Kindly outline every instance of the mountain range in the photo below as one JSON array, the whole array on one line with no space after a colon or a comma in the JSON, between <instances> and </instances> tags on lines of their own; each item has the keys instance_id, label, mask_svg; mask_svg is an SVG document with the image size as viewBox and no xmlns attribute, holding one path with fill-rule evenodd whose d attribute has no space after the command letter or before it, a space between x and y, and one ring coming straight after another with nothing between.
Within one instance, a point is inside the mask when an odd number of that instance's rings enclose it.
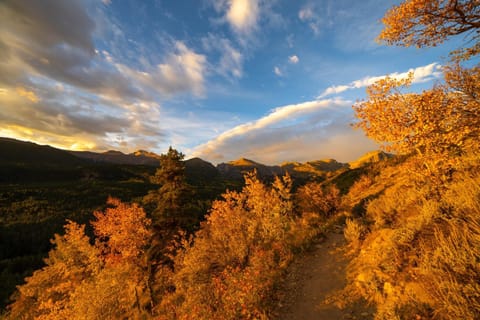
<instances>
[{"instance_id":1,"label":"mountain range","mask_svg":"<svg viewBox=\"0 0 480 320\"><path fill-rule=\"evenodd\" d=\"M39 145L35 143L0 137L0 164L18 165L22 164L59 166L63 167L70 166L76 166L84 164L106 164L159 166L160 156L152 152L141 150L128 154L113 150L105 152L75 151L70 151L59 149L46 145ZM185 164L187 173L204 176L204 178L220 175L230 179L241 179L244 173L256 169L259 175L265 177L285 174L287 172L297 178L308 178L314 176L324 176L342 169L354 169L370 163L381 161L392 156L381 151L373 151L350 163L342 163L332 159L310 161L305 163L295 162L287 162L280 165L265 165L249 159L243 158L225 163L221 163L215 166L209 162L196 158L185 160Z\"/></svg>"}]
</instances>

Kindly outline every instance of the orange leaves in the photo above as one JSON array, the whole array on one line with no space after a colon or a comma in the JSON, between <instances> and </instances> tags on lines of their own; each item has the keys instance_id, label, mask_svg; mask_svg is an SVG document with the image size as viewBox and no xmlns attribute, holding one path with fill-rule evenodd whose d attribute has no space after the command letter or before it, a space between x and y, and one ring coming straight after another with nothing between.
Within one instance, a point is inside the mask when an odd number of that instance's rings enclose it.
<instances>
[{"instance_id":1,"label":"orange leaves","mask_svg":"<svg viewBox=\"0 0 480 320\"><path fill-rule=\"evenodd\" d=\"M95 234L98 238L95 246L90 244L90 239L85 235L84 226L71 221L65 225L65 236L56 235L52 243L56 246L49 252L49 256L45 261L47 265L26 279L26 284L18 287L18 294L10 309L9 318L68 319L78 318L79 314L89 319L122 318L130 318L144 306L139 297L145 296L147 278L142 268L146 267L143 262L144 248L148 244L151 235L149 230L150 220L146 218L144 211L135 204L131 205L123 203L116 199L109 199L108 204L114 206L103 212L94 212L97 221L92 222Z\"/></svg>"},{"instance_id":2,"label":"orange leaves","mask_svg":"<svg viewBox=\"0 0 480 320\"><path fill-rule=\"evenodd\" d=\"M207 219L196 234L193 243L185 249L184 253L178 257L175 265L176 273L174 277L177 295L181 296L183 301L178 307L176 316L180 318L193 319L256 319L264 317L264 313L267 308L268 296L274 281L291 257L287 241L292 215L292 206L290 190L291 182L289 177L277 178L272 187L262 184L252 172L245 176L245 186L241 192L228 192L223 195L224 200L215 202Z\"/></svg>"},{"instance_id":3,"label":"orange leaves","mask_svg":"<svg viewBox=\"0 0 480 320\"><path fill-rule=\"evenodd\" d=\"M360 121L355 124L355 126L363 129L368 136L378 142L386 142L383 147L389 151L405 152L405 148L404 144L410 133L409 125L413 122L413 106L410 105L411 96L402 94L399 89L408 86L411 80L412 74L408 80L396 80L388 77L372 85L367 88L368 100L360 102L353 106L355 112L357 117Z\"/></svg>"},{"instance_id":4,"label":"orange leaves","mask_svg":"<svg viewBox=\"0 0 480 320\"><path fill-rule=\"evenodd\" d=\"M299 189L296 196L301 212L317 213L318 214L325 218L332 216L336 212L340 205L340 194L338 189L334 186L332 186L327 189L323 187L321 183L311 182L300 188Z\"/></svg>"},{"instance_id":5,"label":"orange leaves","mask_svg":"<svg viewBox=\"0 0 480 320\"><path fill-rule=\"evenodd\" d=\"M457 65L446 69L445 75L446 83L420 93L404 93L400 90L407 85L409 81L401 82L388 78L375 84L368 88L368 100L360 102L353 107L359 120L355 125L363 129L367 135L377 141L382 142L385 149L406 154L415 152L425 160L430 161L433 167L449 167L453 158L479 148L475 142L480 134L480 105L478 80L480 76L480 68L464 69Z\"/></svg>"},{"instance_id":6,"label":"orange leaves","mask_svg":"<svg viewBox=\"0 0 480 320\"><path fill-rule=\"evenodd\" d=\"M409 46L414 45L418 47L431 46L435 46L441 43L451 36L463 33L467 33L468 42L474 42L472 47L459 50L453 54L461 60L466 60L480 52L480 47L478 42L480 33L474 31L480 29L480 2L477 0L458 0L454 1L436 0L406 0L398 6L394 6L387 12L382 20L385 26L377 39L385 41L389 44L397 44L405 46Z\"/></svg>"},{"instance_id":7,"label":"orange leaves","mask_svg":"<svg viewBox=\"0 0 480 320\"><path fill-rule=\"evenodd\" d=\"M47 265L40 270L35 271L33 275L26 279L26 284L18 287L18 296L13 304L9 306L11 319L24 318L41 318L45 319L68 318L71 311L71 306L75 289L84 281L91 278L100 268L100 264L97 258L97 251L90 245L88 237L84 233L84 225L79 225L74 222L70 221L65 226L65 236L56 235L52 242L56 247L49 252L49 256L45 261Z\"/></svg>"},{"instance_id":8,"label":"orange leaves","mask_svg":"<svg viewBox=\"0 0 480 320\"><path fill-rule=\"evenodd\" d=\"M139 260L152 235L149 228L151 221L146 216L145 211L136 204L131 205L123 203L119 199L109 198L107 203L114 208L107 208L105 212L95 212L94 215L97 220L92 222L97 240L96 244L101 250L104 255L107 262L132 263L139 263Z\"/></svg>"}]
</instances>

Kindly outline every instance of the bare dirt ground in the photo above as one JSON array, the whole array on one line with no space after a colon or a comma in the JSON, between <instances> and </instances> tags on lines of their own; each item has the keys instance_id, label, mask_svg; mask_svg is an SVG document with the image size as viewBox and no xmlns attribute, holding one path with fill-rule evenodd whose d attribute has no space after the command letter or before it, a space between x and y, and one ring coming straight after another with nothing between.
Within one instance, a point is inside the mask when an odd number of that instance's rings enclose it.
<instances>
[{"instance_id":1,"label":"bare dirt ground","mask_svg":"<svg viewBox=\"0 0 480 320\"><path fill-rule=\"evenodd\" d=\"M324 240L315 245L313 249L292 264L282 288L284 295L280 300L277 320L322 320L351 319L366 320L373 319L373 309L364 303L357 303L342 310L331 302L325 302L326 298L338 290L342 289L346 283L346 267L349 261L345 254L345 240L340 227L336 232L329 233Z\"/></svg>"}]
</instances>

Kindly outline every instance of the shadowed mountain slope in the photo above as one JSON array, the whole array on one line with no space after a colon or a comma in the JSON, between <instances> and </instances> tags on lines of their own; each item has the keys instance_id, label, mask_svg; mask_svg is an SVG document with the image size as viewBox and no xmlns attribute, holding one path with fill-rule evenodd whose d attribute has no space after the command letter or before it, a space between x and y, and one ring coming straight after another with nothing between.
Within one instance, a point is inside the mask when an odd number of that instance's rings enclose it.
<instances>
[{"instance_id":1,"label":"shadowed mountain slope","mask_svg":"<svg viewBox=\"0 0 480 320\"><path fill-rule=\"evenodd\" d=\"M66 151L54 148L47 145L39 145L31 142L27 142L8 138L0 138L0 163L5 164L22 164L41 165L74 166L84 163L83 159L78 158Z\"/></svg>"}]
</instances>

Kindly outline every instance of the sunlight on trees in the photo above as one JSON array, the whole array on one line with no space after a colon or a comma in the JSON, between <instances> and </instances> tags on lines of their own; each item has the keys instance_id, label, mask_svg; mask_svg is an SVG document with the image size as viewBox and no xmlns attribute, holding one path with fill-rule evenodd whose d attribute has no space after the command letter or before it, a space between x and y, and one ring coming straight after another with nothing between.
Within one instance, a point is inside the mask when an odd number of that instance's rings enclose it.
<instances>
[{"instance_id":1,"label":"sunlight on trees","mask_svg":"<svg viewBox=\"0 0 480 320\"><path fill-rule=\"evenodd\" d=\"M15 297L15 301L10 307L10 319L26 318L49 319L65 319L73 317L72 306L75 302L75 290L85 281L91 281L98 273L101 267L101 263L98 259L98 250L89 243L89 239L84 232L85 226L69 221L65 226L65 235L61 236L56 234L52 242L55 247L49 252L49 256L45 260L46 266L40 270L34 272L32 276L26 279L26 284L18 287L18 291Z\"/></svg>"},{"instance_id":2,"label":"sunlight on trees","mask_svg":"<svg viewBox=\"0 0 480 320\"><path fill-rule=\"evenodd\" d=\"M443 68L444 81L420 93L405 92L412 79L398 80L387 78L367 88L368 99L353 106L359 121L355 125L364 130L369 137L383 144L385 149L408 155L403 162L384 170L366 184L362 182L352 188L347 196L351 206L356 202L365 208L364 217L347 221L345 234L355 250L353 259L348 268L349 283L343 293L351 299L364 299L376 305L375 319L477 319L480 312L480 287L478 283L480 276L480 166L480 68L478 64L467 68L459 63L479 54L480 6L479 1L426 1L408 0L388 11L383 21L386 26L379 38L392 44L424 46L436 46L454 35L465 34L472 46L454 51L452 64Z\"/></svg>"},{"instance_id":3,"label":"sunlight on trees","mask_svg":"<svg viewBox=\"0 0 480 320\"><path fill-rule=\"evenodd\" d=\"M476 0L463 1L459 0L446 1L434 0L408 0L390 9L382 20L385 26L378 38L388 43L408 46L413 44L421 47L438 45L452 36L461 34L466 35L468 42L473 43L472 47L458 50L451 53L456 57L451 65L444 67L444 82L420 93L410 93L402 91L412 82L412 75L406 80L396 80L388 77L367 88L368 99L353 106L359 121L355 125L364 130L369 137L380 143L388 150L406 154L415 152L425 160L430 160L427 166L430 172L437 169L446 170L454 165L455 157L462 156L469 152L477 153L480 122L480 69L478 65L468 68L461 66L459 62L471 58L479 53L480 27L480 2Z\"/></svg>"},{"instance_id":4,"label":"sunlight on trees","mask_svg":"<svg viewBox=\"0 0 480 320\"><path fill-rule=\"evenodd\" d=\"M473 44L467 48L463 48L453 52L454 59L462 60L466 60L480 53L480 43L479 45L480 34L478 31L480 27L480 0L407 0L398 5L393 7L387 12L382 20L385 26L377 39L387 42L389 44L396 44L404 46L409 46L414 45L418 47L433 46L441 44L449 37L467 33L466 42Z\"/></svg>"},{"instance_id":5,"label":"sunlight on trees","mask_svg":"<svg viewBox=\"0 0 480 320\"><path fill-rule=\"evenodd\" d=\"M339 189L335 186L330 186L329 188L325 188L322 183L315 182L311 182L299 188L296 194L296 202L298 203L299 211L303 213L310 212L320 214L325 220L335 214L339 208L341 199Z\"/></svg>"},{"instance_id":6,"label":"sunlight on trees","mask_svg":"<svg viewBox=\"0 0 480 320\"><path fill-rule=\"evenodd\" d=\"M359 120L355 125L363 130L368 136L376 141L381 142L386 150L405 154L416 153L424 159L428 159L435 167L442 165L446 167L456 157L466 153L478 150L477 139L480 133L480 100L478 95L480 91L480 68L464 69L456 65L445 70L445 84L438 85L421 93L404 93L401 89L407 87L411 79L403 80L398 80L387 78L378 82L367 88L368 99L353 106Z\"/></svg>"},{"instance_id":7,"label":"sunlight on trees","mask_svg":"<svg viewBox=\"0 0 480 320\"><path fill-rule=\"evenodd\" d=\"M294 211L293 197L291 191L292 181L289 176L277 177L270 186L263 183L256 177L256 173L245 174L245 185L241 191L228 191L223 194L223 200L215 201L209 214L193 237L181 239L181 247L177 252L171 286L174 290L162 292L163 298L155 310L161 319L266 319L271 318L274 288L281 278L283 272L293 257L293 252L304 246L318 235L318 226L314 222L318 221L318 214L312 213L298 216Z\"/></svg>"},{"instance_id":8,"label":"sunlight on trees","mask_svg":"<svg viewBox=\"0 0 480 320\"><path fill-rule=\"evenodd\" d=\"M65 226L65 236L56 235L52 243L55 247L49 252L49 257L45 260L46 266L26 279L26 284L19 286L13 303L9 307L8 319L26 318L45 319L107 319L132 318L148 313L150 302L144 253L145 248L151 235L149 230L150 220L146 218L144 210L135 205L124 204L117 199L109 199L107 204L114 206L103 212L95 212L96 221L91 223L98 238L95 245L90 244L90 240L85 234L85 226L70 221Z\"/></svg>"},{"instance_id":9,"label":"sunlight on trees","mask_svg":"<svg viewBox=\"0 0 480 320\"><path fill-rule=\"evenodd\" d=\"M472 46L453 52L453 63L443 68L444 80L431 88L418 93L408 91L413 75L403 80L385 78L367 88L367 99L353 106L358 121L355 125L388 150L403 156L377 166L371 165L329 176L323 183L311 182L299 187L296 193L292 193L292 178L288 175L278 177L270 184L262 183L254 171L245 175L245 184L241 191L227 191L212 206L204 221L199 224L199 216L192 215L191 190L185 180L184 154L172 148L160 157L160 167L151 180L160 187L142 199L152 215L152 221L140 206L109 197L106 210L93 213L95 220L91 222L95 239L89 239L83 226L68 220L64 235L55 234L44 268L36 271L19 286L4 318L9 319L264 319L273 317L274 291L296 253L308 247L323 232L327 219L345 218L344 236L349 243L351 260L347 272L348 285L339 295L342 301L364 299L376 306L375 320L405 319L476 320L480 312L480 94L480 68L478 64L467 68L462 64L479 53L480 5L479 0L461 1L407 0L388 11L383 20L385 28L378 38L391 44L426 46L435 46L455 35L464 34ZM350 183L340 192L333 182L346 172Z\"/></svg>"},{"instance_id":10,"label":"sunlight on trees","mask_svg":"<svg viewBox=\"0 0 480 320\"><path fill-rule=\"evenodd\" d=\"M175 276L176 294L184 302L176 308L177 316L189 315L189 318L208 319L262 318L268 301L268 294L275 278L279 276L279 272L291 257L285 241L292 216L292 204L290 198L291 181L289 177L277 178L272 187L270 188L261 183L254 174L247 174L245 178L245 186L241 192L230 191L223 195L224 200L215 202L209 215L196 235L193 243L186 247L184 253L177 257L175 267L177 271Z\"/></svg>"},{"instance_id":11,"label":"sunlight on trees","mask_svg":"<svg viewBox=\"0 0 480 320\"><path fill-rule=\"evenodd\" d=\"M139 266L143 265L142 260L142 255L150 240L151 236L150 226L151 222L146 216L145 212L136 204L126 204L117 199L109 198L106 203L112 207L108 208L103 212L98 211L94 213L96 220L91 222L96 238L96 246L99 248L106 263L117 264L124 264L128 263Z\"/></svg>"}]
</instances>

